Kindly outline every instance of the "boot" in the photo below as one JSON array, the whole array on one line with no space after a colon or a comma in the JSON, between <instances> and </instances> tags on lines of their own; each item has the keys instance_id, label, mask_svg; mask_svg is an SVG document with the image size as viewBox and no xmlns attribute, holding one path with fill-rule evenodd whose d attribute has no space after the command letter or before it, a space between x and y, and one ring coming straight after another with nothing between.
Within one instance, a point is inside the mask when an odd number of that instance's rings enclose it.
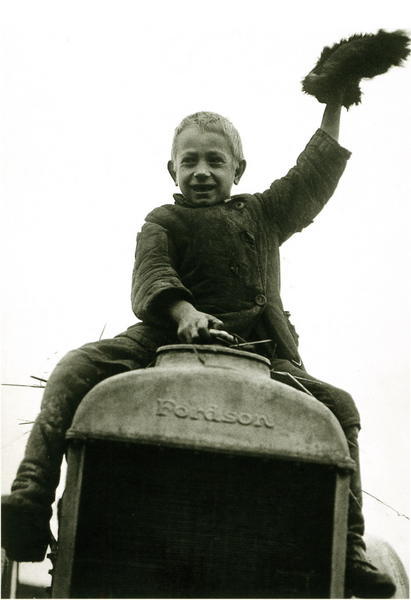
<instances>
[{"instance_id":1,"label":"boot","mask_svg":"<svg viewBox=\"0 0 411 600\"><path fill-rule=\"evenodd\" d=\"M346 568L346 597L350 597L354 596L360 598L392 598L396 591L396 585L390 576L386 573L380 571L371 563L367 559L364 552L361 560L357 554L356 558L348 557Z\"/></svg>"},{"instance_id":2,"label":"boot","mask_svg":"<svg viewBox=\"0 0 411 600\"><path fill-rule=\"evenodd\" d=\"M52 514L52 505L55 495L55 490L59 482L60 467L65 447L65 432L45 425L42 421L44 415L41 412L32 429L27 445L24 459L21 463L11 489L11 495L2 496L2 538L1 542L9 559L21 562L38 562L44 559L50 539L49 521Z\"/></svg>"},{"instance_id":3,"label":"boot","mask_svg":"<svg viewBox=\"0 0 411 600\"><path fill-rule=\"evenodd\" d=\"M355 461L356 469L351 478L348 518L347 552L345 581L346 591L346 597L373 598L390 598L395 594L396 588L395 583L389 575L380 571L366 559L366 546L363 538L364 532L364 519L362 511L362 492L359 460L358 433L359 429L356 425L345 430L351 458Z\"/></svg>"},{"instance_id":4,"label":"boot","mask_svg":"<svg viewBox=\"0 0 411 600\"><path fill-rule=\"evenodd\" d=\"M51 539L51 533L49 525L49 521L51 516L51 509L25 504L19 496L12 494L2 497L1 519L2 546L5 548L7 557L11 560L19 562L40 562L44 560L47 549Z\"/></svg>"}]
</instances>

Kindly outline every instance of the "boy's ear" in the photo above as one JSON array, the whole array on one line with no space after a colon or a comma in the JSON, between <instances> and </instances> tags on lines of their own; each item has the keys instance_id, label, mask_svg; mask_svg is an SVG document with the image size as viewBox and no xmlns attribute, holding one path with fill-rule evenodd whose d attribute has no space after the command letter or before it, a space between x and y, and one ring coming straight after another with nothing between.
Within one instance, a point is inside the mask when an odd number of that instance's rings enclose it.
<instances>
[{"instance_id":1,"label":"boy's ear","mask_svg":"<svg viewBox=\"0 0 411 600\"><path fill-rule=\"evenodd\" d=\"M242 159L243 160L240 160L235 172L234 182L237 186L245 170L247 165L246 160Z\"/></svg>"},{"instance_id":2,"label":"boy's ear","mask_svg":"<svg viewBox=\"0 0 411 600\"><path fill-rule=\"evenodd\" d=\"M167 164L167 168L172 178L176 185L178 185L177 181L177 177L176 172L174 168L174 164L172 160L169 160Z\"/></svg>"}]
</instances>

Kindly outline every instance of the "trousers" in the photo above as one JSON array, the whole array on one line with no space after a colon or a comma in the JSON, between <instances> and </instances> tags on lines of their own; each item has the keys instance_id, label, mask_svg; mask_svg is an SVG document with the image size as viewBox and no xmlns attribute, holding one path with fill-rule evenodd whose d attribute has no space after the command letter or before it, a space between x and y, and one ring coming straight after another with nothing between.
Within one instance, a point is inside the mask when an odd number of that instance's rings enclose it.
<instances>
[{"instance_id":1,"label":"trousers","mask_svg":"<svg viewBox=\"0 0 411 600\"><path fill-rule=\"evenodd\" d=\"M50 507L55 497L55 491L59 483L61 463L66 449L65 434L82 399L96 384L109 377L123 372L147 367L154 361L157 346L178 341L144 324L133 327L133 336L129 335L127 331L113 338L87 344L66 354L54 369L46 385L39 414L32 428L26 447L25 454L11 488L12 494L18 496L21 503L41 508ZM346 392L313 377L287 360L273 359L272 370L289 373L304 385L309 392L332 411L340 423L347 439L351 458L355 461L356 469L351 478L348 523L348 551L365 546L363 540L364 529L358 443L358 432L360 428L360 418L352 397Z\"/></svg>"}]
</instances>

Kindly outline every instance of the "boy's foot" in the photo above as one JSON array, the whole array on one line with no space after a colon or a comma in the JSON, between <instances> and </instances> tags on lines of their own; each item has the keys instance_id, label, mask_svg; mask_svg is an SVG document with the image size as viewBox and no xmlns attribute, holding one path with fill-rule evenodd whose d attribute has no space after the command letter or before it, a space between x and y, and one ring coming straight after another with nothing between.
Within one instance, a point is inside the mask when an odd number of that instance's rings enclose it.
<instances>
[{"instance_id":1,"label":"boy's foot","mask_svg":"<svg viewBox=\"0 0 411 600\"><path fill-rule=\"evenodd\" d=\"M347 597L355 596L361 598L390 598L396 593L396 586L392 578L386 573L381 572L373 565L367 561L358 559L347 561L346 574L346 583Z\"/></svg>"},{"instance_id":2,"label":"boy's foot","mask_svg":"<svg viewBox=\"0 0 411 600\"><path fill-rule=\"evenodd\" d=\"M29 505L13 494L2 496L1 525L1 545L5 549L7 557L11 560L22 562L40 562L44 559L50 539L50 530L49 525L50 513L50 509L34 505Z\"/></svg>"}]
</instances>

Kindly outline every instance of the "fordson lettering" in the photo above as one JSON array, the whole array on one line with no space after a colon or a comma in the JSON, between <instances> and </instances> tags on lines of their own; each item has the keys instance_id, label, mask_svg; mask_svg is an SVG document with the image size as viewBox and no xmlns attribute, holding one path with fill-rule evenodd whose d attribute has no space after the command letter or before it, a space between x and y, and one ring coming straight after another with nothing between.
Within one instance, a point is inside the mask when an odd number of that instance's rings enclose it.
<instances>
[{"instance_id":1,"label":"fordson lettering","mask_svg":"<svg viewBox=\"0 0 411 600\"><path fill-rule=\"evenodd\" d=\"M234 424L239 424L244 426L248 426L273 428L274 425L265 414L258 413L254 414L245 412L228 411L224 412L215 405L211 405L206 408L195 406L190 406L181 403L177 404L174 400L165 400L159 399L157 402L156 416L163 417L172 416L183 419L200 420L205 420L211 422Z\"/></svg>"}]
</instances>

